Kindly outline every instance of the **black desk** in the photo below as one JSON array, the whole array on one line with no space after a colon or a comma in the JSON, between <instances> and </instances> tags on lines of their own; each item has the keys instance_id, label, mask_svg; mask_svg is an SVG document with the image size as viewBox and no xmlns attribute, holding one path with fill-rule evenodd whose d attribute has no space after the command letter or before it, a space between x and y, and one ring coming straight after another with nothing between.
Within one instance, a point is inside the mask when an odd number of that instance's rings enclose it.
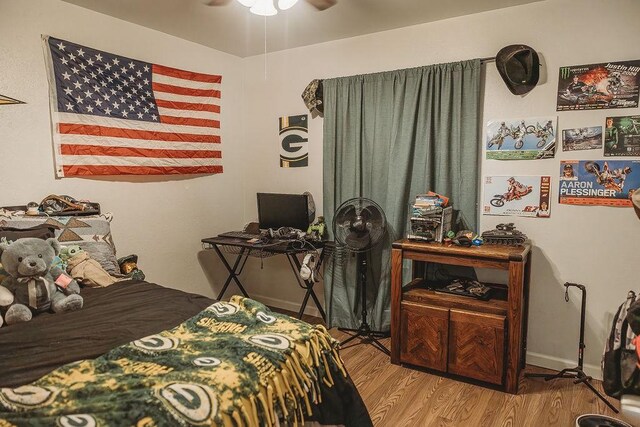
<instances>
[{"instance_id":1,"label":"black desk","mask_svg":"<svg viewBox=\"0 0 640 427\"><path fill-rule=\"evenodd\" d=\"M301 318L310 297L312 298L323 319L326 320L326 315L313 289L315 282L311 279L303 280L299 274L301 264L297 255L309 252L312 248L307 244L303 246L298 243L278 242L265 244L261 243L252 244L243 239L217 236L200 240L213 248L227 270L229 274L217 299L220 300L223 296L232 280L235 282L245 297L250 297L240 282L238 275L242 272L247 260L251 256L258 257L285 254L298 283L306 292L297 318ZM233 248L234 252L238 251L232 267L221 251L221 247ZM325 242L312 242L313 246L320 251L318 269L321 265L325 254Z\"/></svg>"}]
</instances>

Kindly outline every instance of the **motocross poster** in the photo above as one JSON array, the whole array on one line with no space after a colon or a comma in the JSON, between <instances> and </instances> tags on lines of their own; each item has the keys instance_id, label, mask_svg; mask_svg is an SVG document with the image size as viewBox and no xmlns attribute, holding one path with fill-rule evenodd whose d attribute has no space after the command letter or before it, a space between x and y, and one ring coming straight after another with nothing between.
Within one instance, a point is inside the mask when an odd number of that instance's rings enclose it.
<instances>
[{"instance_id":1,"label":"motocross poster","mask_svg":"<svg viewBox=\"0 0 640 427\"><path fill-rule=\"evenodd\" d=\"M483 215L490 215L516 216L546 218L550 216L550 206L551 176L486 176L484 182Z\"/></svg>"},{"instance_id":2,"label":"motocross poster","mask_svg":"<svg viewBox=\"0 0 640 427\"><path fill-rule=\"evenodd\" d=\"M602 138L603 130L602 126L597 126L593 127L587 127L562 130L562 141L563 151L589 150L596 149L601 149L603 145Z\"/></svg>"},{"instance_id":3,"label":"motocross poster","mask_svg":"<svg viewBox=\"0 0 640 427\"><path fill-rule=\"evenodd\" d=\"M492 120L487 123L486 148L486 158L496 160L527 160L553 158L555 154L556 134L556 117L535 117L535 118L500 120Z\"/></svg>"},{"instance_id":4,"label":"motocross poster","mask_svg":"<svg viewBox=\"0 0 640 427\"><path fill-rule=\"evenodd\" d=\"M605 133L604 156L640 156L640 116L607 117L605 123Z\"/></svg>"},{"instance_id":5,"label":"motocross poster","mask_svg":"<svg viewBox=\"0 0 640 427\"><path fill-rule=\"evenodd\" d=\"M570 160L561 162L560 169L559 203L574 205L592 205L626 207L632 207L631 197L634 191L640 187L640 160Z\"/></svg>"},{"instance_id":6,"label":"motocross poster","mask_svg":"<svg viewBox=\"0 0 640 427\"><path fill-rule=\"evenodd\" d=\"M633 108L638 106L640 79L640 60L612 62L574 66L567 66L559 68L559 80L557 100L557 111L602 109L625 108Z\"/></svg>"}]
</instances>

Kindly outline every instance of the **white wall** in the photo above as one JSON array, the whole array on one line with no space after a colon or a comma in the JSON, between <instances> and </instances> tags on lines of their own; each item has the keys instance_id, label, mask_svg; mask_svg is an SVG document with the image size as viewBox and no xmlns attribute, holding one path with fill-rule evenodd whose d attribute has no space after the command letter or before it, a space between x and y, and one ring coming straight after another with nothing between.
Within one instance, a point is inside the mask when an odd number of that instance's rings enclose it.
<instances>
[{"instance_id":1,"label":"white wall","mask_svg":"<svg viewBox=\"0 0 640 427\"><path fill-rule=\"evenodd\" d=\"M503 83L493 64L486 65L483 123L490 119L558 115L559 129L603 124L605 115L639 114L638 109L555 113L559 66L637 59L640 55L637 42L640 38L640 2L632 0L554 0L511 8L269 54L266 59L266 78L264 56L246 58L243 63L246 92L244 114L252 120L243 137L251 144L245 194L245 221L255 217L255 191L312 191L322 212L322 118L310 120L309 167L304 169L280 169L278 163L277 116L306 113L300 94L310 80L396 69L482 57L494 56L499 49L510 44L523 43L534 47L541 55L544 69L541 84L525 97L513 96ZM573 155L559 151L554 159L535 161L482 161L482 175L524 174L553 176L553 193L550 220L509 217L534 243L529 326L529 362L550 367L576 366L580 300L575 291L569 304L563 298L565 280L588 285L586 346L586 363L591 374L598 376L600 356L611 316L630 288L638 287L632 268L638 256L640 224L631 209L557 205L559 159L602 157L600 152L583 152ZM265 261L269 270L249 269L246 275L251 281L250 292L295 304L301 297L283 263L274 259ZM481 216L481 230L492 228L506 218ZM269 277L279 268L277 278Z\"/></svg>"},{"instance_id":2,"label":"white wall","mask_svg":"<svg viewBox=\"0 0 640 427\"><path fill-rule=\"evenodd\" d=\"M0 0L0 94L23 100L27 104L0 106L0 180L2 187L0 206L22 204L31 201L39 201L49 194L64 194L100 202L103 210L115 213L112 230L119 256L137 252L140 257L139 264L150 281L207 295L214 295L200 264L212 272L212 254L197 254L201 248L200 239L235 226L237 217L244 215L239 201L244 177L243 145L240 122L242 81L240 59L184 40L87 10L58 0ZM82 178L54 179L48 93L41 40L41 33L99 49L142 60L194 71L222 74L223 78L221 112L224 166L225 171L222 175L148 178L134 177L86 179Z\"/></svg>"}]
</instances>

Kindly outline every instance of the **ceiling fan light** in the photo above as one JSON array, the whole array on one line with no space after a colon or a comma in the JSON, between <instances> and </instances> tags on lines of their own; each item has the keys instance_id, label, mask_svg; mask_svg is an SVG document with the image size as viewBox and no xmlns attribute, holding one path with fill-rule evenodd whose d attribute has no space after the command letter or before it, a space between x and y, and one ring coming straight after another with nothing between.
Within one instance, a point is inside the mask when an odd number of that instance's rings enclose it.
<instances>
[{"instance_id":1,"label":"ceiling fan light","mask_svg":"<svg viewBox=\"0 0 640 427\"><path fill-rule=\"evenodd\" d=\"M250 9L251 13L262 16L272 16L277 14L277 9L274 7L273 0L258 0Z\"/></svg>"},{"instance_id":2,"label":"ceiling fan light","mask_svg":"<svg viewBox=\"0 0 640 427\"><path fill-rule=\"evenodd\" d=\"M282 10L286 10L290 8L296 4L298 0L278 0L278 8Z\"/></svg>"},{"instance_id":3,"label":"ceiling fan light","mask_svg":"<svg viewBox=\"0 0 640 427\"><path fill-rule=\"evenodd\" d=\"M259 1L257 0L237 0L239 3L246 7L252 7Z\"/></svg>"}]
</instances>

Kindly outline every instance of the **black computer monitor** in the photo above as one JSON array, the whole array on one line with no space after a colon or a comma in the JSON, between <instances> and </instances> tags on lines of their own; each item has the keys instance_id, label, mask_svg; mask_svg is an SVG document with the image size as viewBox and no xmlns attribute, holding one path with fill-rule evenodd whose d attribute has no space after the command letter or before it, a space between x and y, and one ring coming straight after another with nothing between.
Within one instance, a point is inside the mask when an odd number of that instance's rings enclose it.
<instances>
[{"instance_id":1,"label":"black computer monitor","mask_svg":"<svg viewBox=\"0 0 640 427\"><path fill-rule=\"evenodd\" d=\"M308 199L306 194L288 194L266 193L257 193L258 217L260 229L277 229L281 227L290 227L305 231L308 229L309 223Z\"/></svg>"}]
</instances>

